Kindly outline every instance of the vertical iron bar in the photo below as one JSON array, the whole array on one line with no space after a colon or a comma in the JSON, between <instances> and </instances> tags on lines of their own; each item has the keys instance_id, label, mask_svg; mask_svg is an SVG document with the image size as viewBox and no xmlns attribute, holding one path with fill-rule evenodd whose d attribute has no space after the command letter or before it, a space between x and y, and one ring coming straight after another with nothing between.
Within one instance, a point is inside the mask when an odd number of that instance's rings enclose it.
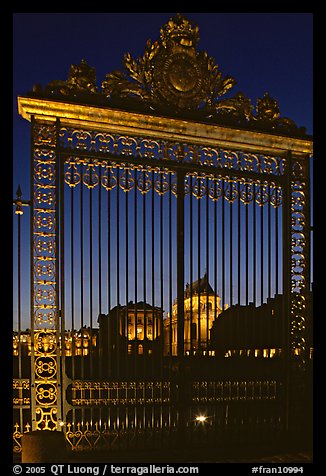
<instances>
[{"instance_id":1,"label":"vertical iron bar","mask_svg":"<svg viewBox=\"0 0 326 476\"><path fill-rule=\"evenodd\" d=\"M137 311L138 287L138 275L137 277L138 269L138 265L137 234L137 189L136 185L137 181L137 168L134 173L135 177L134 198L134 246L135 276L134 282L135 290L135 301L134 324L134 330L135 334L134 343L134 357L135 368L134 370L136 376L137 374L137 360L138 344L137 325L138 315Z\"/></svg>"},{"instance_id":2,"label":"vertical iron bar","mask_svg":"<svg viewBox=\"0 0 326 476\"><path fill-rule=\"evenodd\" d=\"M257 241L256 236L256 187L256 183L252 186L254 187L253 208L253 249L252 247L253 253L253 301L255 307L256 305L256 245Z\"/></svg>"},{"instance_id":3,"label":"vertical iron bar","mask_svg":"<svg viewBox=\"0 0 326 476\"><path fill-rule=\"evenodd\" d=\"M194 336L193 323L193 192L193 177L194 176L190 175L190 227L189 231L190 235L190 287L189 291L190 293L190 355L194 355L194 348L193 343L196 339L196 336Z\"/></svg>"},{"instance_id":4,"label":"vertical iron bar","mask_svg":"<svg viewBox=\"0 0 326 476\"><path fill-rule=\"evenodd\" d=\"M229 181L230 191L229 213L229 243L230 263L229 270L230 273L229 280L230 306L234 305L233 304L233 240L233 186L233 181L231 180Z\"/></svg>"},{"instance_id":5,"label":"vertical iron bar","mask_svg":"<svg viewBox=\"0 0 326 476\"><path fill-rule=\"evenodd\" d=\"M113 368L112 363L112 344L111 340L112 338L112 334L110 331L112 315L111 314L111 194L111 190L107 190L107 224L108 228L107 256L108 276L107 287L108 310L107 321L107 333L106 338L108 345L109 352L105 352L107 363L106 372L108 377L112 377ZM113 168L109 170L113 172ZM111 353L111 356L108 355Z\"/></svg>"},{"instance_id":6,"label":"vertical iron bar","mask_svg":"<svg viewBox=\"0 0 326 476\"><path fill-rule=\"evenodd\" d=\"M154 339L158 339L158 334L156 331L156 325L155 300L155 253L155 248L154 243L155 235L154 231L155 225L155 219L154 208L155 204L154 177L154 171L152 171L151 178L151 184L152 188L151 201L151 232L152 251L151 249L152 257L151 269L152 281L151 285L152 287L152 324L151 328L152 336L152 342L150 343L150 347L152 352L151 357L152 361L151 372L151 378L153 378L155 374L154 371L154 358L156 362L156 347ZM154 420L152 427L154 430ZM155 431L154 436L155 438Z\"/></svg>"},{"instance_id":7,"label":"vertical iron bar","mask_svg":"<svg viewBox=\"0 0 326 476\"><path fill-rule=\"evenodd\" d=\"M146 291L147 277L147 271L146 267L147 263L146 256L146 226L147 222L146 217L146 193L144 193L143 200L143 299L144 303L143 308L143 339L142 343L144 356L142 359L142 369L144 374L144 368L146 357L146 346L147 324L147 295ZM143 172L143 185L145 188L145 172Z\"/></svg>"},{"instance_id":8,"label":"vertical iron bar","mask_svg":"<svg viewBox=\"0 0 326 476\"><path fill-rule=\"evenodd\" d=\"M183 171L178 171L177 174L177 235L176 239L177 245L177 354L179 358L184 356L184 191L185 175Z\"/></svg>"},{"instance_id":9,"label":"vertical iron bar","mask_svg":"<svg viewBox=\"0 0 326 476\"><path fill-rule=\"evenodd\" d=\"M200 231L201 225L201 200L200 195L201 191L200 188L201 186L199 177L197 180L199 180L198 186L197 209L197 263L198 267L197 271L198 283L197 291L198 309L198 314L197 319L198 325L197 352L200 356L202 347L201 340L201 307L200 292L201 276L200 272L201 258L201 229Z\"/></svg>"},{"instance_id":10,"label":"vertical iron bar","mask_svg":"<svg viewBox=\"0 0 326 476\"><path fill-rule=\"evenodd\" d=\"M238 339L239 333L243 333L243 336L239 338L238 340L241 345L239 345L239 357L240 355L240 350L245 351L246 347L246 331L241 324L241 312L240 308L241 302L241 282L240 278L241 270L241 252L240 237L241 231L240 208L241 203L240 198L240 183L241 182L237 181L237 239L237 245L238 250L237 255L238 264L237 271L237 283L238 291L237 304L238 308L237 317L237 328L236 330Z\"/></svg>"},{"instance_id":11,"label":"vertical iron bar","mask_svg":"<svg viewBox=\"0 0 326 476\"><path fill-rule=\"evenodd\" d=\"M126 297L125 301L126 305L125 326L125 332L124 332L127 344L125 355L125 360L126 364L125 368L127 377L129 374L129 359L128 355L129 337L129 216L128 211L129 193L129 189L125 193L125 289L125 295Z\"/></svg>"},{"instance_id":12,"label":"vertical iron bar","mask_svg":"<svg viewBox=\"0 0 326 476\"><path fill-rule=\"evenodd\" d=\"M206 346L206 356L210 355L209 354L209 298L208 294L209 272L209 205L208 188L209 184L207 176L206 179L206 291Z\"/></svg>"},{"instance_id":13,"label":"vertical iron bar","mask_svg":"<svg viewBox=\"0 0 326 476\"><path fill-rule=\"evenodd\" d=\"M172 295L172 176L171 178L172 171L169 174L169 205L168 209L169 213L168 215L169 219L169 308L170 320L169 331L170 335L169 342L170 347L169 351L170 357L170 362L172 362L173 349L172 345L173 331L173 321L172 316L173 312Z\"/></svg>"},{"instance_id":14,"label":"vertical iron bar","mask_svg":"<svg viewBox=\"0 0 326 476\"><path fill-rule=\"evenodd\" d=\"M240 310L241 298L241 278L240 280L241 272L241 243L240 239L241 231L241 222L240 213L241 209L240 190L240 183L238 180L237 185L237 192L238 198L237 203L238 207L238 222L237 226L238 246L238 302L239 308Z\"/></svg>"},{"instance_id":15,"label":"vertical iron bar","mask_svg":"<svg viewBox=\"0 0 326 476\"><path fill-rule=\"evenodd\" d=\"M83 211L84 203L84 192L83 181L81 182L80 201L80 241L81 239L80 248L80 265L81 269L80 280L80 306L81 304L80 317L81 317L80 322L81 327L80 331L81 335L84 324L84 235L83 237L84 221ZM85 374L83 352L82 339L81 341L81 357L79 360L81 364L80 367L80 378L84 380ZM81 176L83 179L84 164L81 164ZM84 409L82 409L82 418L84 418Z\"/></svg>"},{"instance_id":16,"label":"vertical iron bar","mask_svg":"<svg viewBox=\"0 0 326 476\"><path fill-rule=\"evenodd\" d=\"M247 188L246 190L246 194L245 213L245 253L246 271L245 276L246 284L246 306L248 306L249 302L249 209L248 211L249 205L248 201ZM248 187L247 183L245 186Z\"/></svg>"},{"instance_id":17,"label":"vertical iron bar","mask_svg":"<svg viewBox=\"0 0 326 476\"><path fill-rule=\"evenodd\" d=\"M120 371L121 371L120 362L120 337L119 339L121 321L123 320L122 310L120 307L120 289L119 291L120 282L120 225L120 170L117 166L117 186L116 209L116 290L117 306L116 329L116 340L115 344L116 356L116 373L119 378L121 378Z\"/></svg>"},{"instance_id":18,"label":"vertical iron bar","mask_svg":"<svg viewBox=\"0 0 326 476\"><path fill-rule=\"evenodd\" d=\"M99 303L98 308L98 316L102 314L102 184L102 177L101 179L102 171L102 165L99 165L99 175L98 206L98 299ZM96 351L99 358L98 366L99 378L102 379L103 377L103 356L99 348L99 341L96 344ZM102 408L100 413L102 415ZM99 339L99 334L97 338Z\"/></svg>"},{"instance_id":19,"label":"vertical iron bar","mask_svg":"<svg viewBox=\"0 0 326 476\"><path fill-rule=\"evenodd\" d=\"M160 194L160 200L159 198L160 208L160 212L159 217L160 215L160 301L161 305L162 313L160 321L160 341L161 343L160 360L161 378L163 379L164 372L163 368L164 356L164 338L165 338L164 334L163 313L163 279L164 275L163 264L163 194ZM162 186L163 176L161 172L160 177L161 184L160 185L160 189L162 192Z\"/></svg>"},{"instance_id":20,"label":"vertical iron bar","mask_svg":"<svg viewBox=\"0 0 326 476\"><path fill-rule=\"evenodd\" d=\"M222 182L222 205L221 218L222 222L221 227L221 238L222 258L222 310L224 310L225 306L225 198L225 180L223 177Z\"/></svg>"},{"instance_id":21,"label":"vertical iron bar","mask_svg":"<svg viewBox=\"0 0 326 476\"><path fill-rule=\"evenodd\" d=\"M90 281L89 288L90 292L89 309L89 314L90 318L89 325L90 330L89 333L90 340L89 345L89 353L90 373L90 377L93 378L94 376L92 348L93 326L93 190L92 185L89 191L89 265ZM92 166L90 169L90 180L91 186L93 181L93 176L94 171ZM85 335L87 340L88 338L87 333ZM91 407L91 415L93 409Z\"/></svg>"},{"instance_id":22,"label":"vertical iron bar","mask_svg":"<svg viewBox=\"0 0 326 476\"><path fill-rule=\"evenodd\" d=\"M102 167L103 166L99 165L99 179L98 202L98 284L98 293L99 309L98 314L102 314L102 192L101 182L102 180Z\"/></svg>"},{"instance_id":23,"label":"vertical iron bar","mask_svg":"<svg viewBox=\"0 0 326 476\"><path fill-rule=\"evenodd\" d=\"M267 230L268 238L268 245L267 243L268 249L268 294L268 298L271 298L271 245L271 202L270 195L271 191L270 184L268 186L268 199L267 220L267 224L268 232Z\"/></svg>"},{"instance_id":24,"label":"vertical iron bar","mask_svg":"<svg viewBox=\"0 0 326 476\"><path fill-rule=\"evenodd\" d=\"M275 211L275 284L276 294L280 293L279 292L279 206L276 206Z\"/></svg>"},{"instance_id":25,"label":"vertical iron bar","mask_svg":"<svg viewBox=\"0 0 326 476\"><path fill-rule=\"evenodd\" d=\"M185 379L184 368L184 218L185 174L183 170L180 170L176 172L177 174L177 234L176 238L177 248L177 346L178 368L177 383L178 381L178 405L177 405L179 417L178 436L178 445L183 447L184 443L186 423L185 408L185 402L189 396L186 389L187 383Z\"/></svg>"},{"instance_id":26,"label":"vertical iron bar","mask_svg":"<svg viewBox=\"0 0 326 476\"><path fill-rule=\"evenodd\" d=\"M70 190L70 237L70 262L71 284L71 317L72 321L71 326L72 326L71 331L71 347L72 351L71 362L71 377L74 381L75 377L75 361L76 363L75 356L75 313L74 290L74 270L75 266L74 259L74 191L73 193L74 187L71 187Z\"/></svg>"},{"instance_id":27,"label":"vertical iron bar","mask_svg":"<svg viewBox=\"0 0 326 476\"><path fill-rule=\"evenodd\" d=\"M17 301L18 309L17 307L18 319L18 378L21 379L22 377L22 358L21 351L22 353L21 342L21 214L17 214ZM22 423L21 426L22 429Z\"/></svg>"},{"instance_id":28,"label":"vertical iron bar","mask_svg":"<svg viewBox=\"0 0 326 476\"><path fill-rule=\"evenodd\" d=\"M261 183L261 194L260 215L260 242L261 240L260 247L260 252L261 256L260 261L260 272L261 290L260 295L261 293L261 300L260 304L263 305L264 299L264 204L263 199L264 201L263 192L263 186Z\"/></svg>"},{"instance_id":29,"label":"vertical iron bar","mask_svg":"<svg viewBox=\"0 0 326 476\"><path fill-rule=\"evenodd\" d=\"M216 189L217 181L215 177L214 179L214 192L213 196L215 197L214 204L214 217L213 222L214 242L214 246L213 251L214 249L214 321L216 320L217 316L217 294L218 290L217 281L217 257L218 253L217 246L217 200Z\"/></svg>"}]
</instances>

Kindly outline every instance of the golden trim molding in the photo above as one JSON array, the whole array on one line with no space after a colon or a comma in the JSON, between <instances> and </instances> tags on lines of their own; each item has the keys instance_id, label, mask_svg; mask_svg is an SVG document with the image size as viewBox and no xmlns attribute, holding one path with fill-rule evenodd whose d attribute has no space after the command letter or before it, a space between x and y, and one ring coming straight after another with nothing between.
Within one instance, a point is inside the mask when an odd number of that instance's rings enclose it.
<instances>
[{"instance_id":1,"label":"golden trim molding","mask_svg":"<svg viewBox=\"0 0 326 476\"><path fill-rule=\"evenodd\" d=\"M86 127L90 129L99 129L106 131L124 133L134 135L144 135L158 139L181 141L190 140L198 145L229 147L239 150L243 149L257 153L285 155L290 151L293 157L307 158L312 156L313 150L313 140L309 138L297 138L261 132L245 130L206 123L126 111L117 109L42 99L23 96L18 96L18 113L30 122L33 115L36 120L53 121L60 117L61 125L66 126Z\"/></svg>"}]
</instances>

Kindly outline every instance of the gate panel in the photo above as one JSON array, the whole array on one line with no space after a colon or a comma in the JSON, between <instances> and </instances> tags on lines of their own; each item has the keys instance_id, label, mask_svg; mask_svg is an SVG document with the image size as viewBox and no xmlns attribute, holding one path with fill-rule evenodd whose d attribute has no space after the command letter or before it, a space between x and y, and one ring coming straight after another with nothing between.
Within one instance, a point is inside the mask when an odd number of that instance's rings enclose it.
<instances>
[{"instance_id":1,"label":"gate panel","mask_svg":"<svg viewBox=\"0 0 326 476\"><path fill-rule=\"evenodd\" d=\"M92 448L106 443L114 447L154 444L153 435L159 432L155 440L160 447L167 427L169 445L179 437L176 431L184 420L184 434L191 444L195 442L192 435L196 428L196 416L204 409L214 415L204 433L208 440L217 432L228 429L232 441L238 424L244 434L250 427L255 437L264 425L275 438L285 424L282 396L286 382L282 357L284 346L279 312L286 305L282 300L284 259L282 250L283 234L282 194L285 159L210 148L210 156L215 156L214 165L206 161L207 148L197 148L199 166L190 162L194 149L192 145L156 142L149 157L142 138L110 136L109 160L102 153L102 143L94 145L100 134L61 128L62 148L61 153L65 160L64 224L65 300L64 312L66 329L70 329L66 338L66 359L68 402L66 406L69 441L73 449ZM252 358L276 360L266 367L272 380L267 382L256 380L257 388L276 388L273 397L263 397L255 390L251 398L256 402L262 398L269 404L249 410L245 419L239 404L240 400L250 401L246 391L239 397L242 388L253 388L250 380L229 381L236 394L227 396L224 389L220 398L208 393L203 405L193 405L198 399L189 383L180 381L180 372L187 372L202 379L216 377L211 385L229 389L218 366L222 364L226 376L238 379L250 368ZM184 303L184 319L182 326L184 350L178 344L179 293L176 285L178 252L177 244L177 200L183 201L184 273L181 298ZM164 402L143 396L129 399L127 395L133 385L148 385L138 380L142 375L155 386L164 384L152 379L168 378L169 396ZM178 185L174 151L179 151L178 162L192 170L183 174L183 196L178 198ZM251 318L253 324L247 323L255 309L264 307L279 315L274 320ZM225 371L224 357L243 359ZM181 393L188 409L182 417L177 406ZM169 150L165 164L171 167L158 167L158 161ZM182 363L180 355L198 359ZM70 137L80 138L73 149ZM230 319L218 319L226 313L228 308ZM147 312L152 318L151 324L144 318ZM252 430L253 418L257 421L256 429ZM208 369L203 372L201 358ZM111 405L118 406L112 414ZM83 385L83 379L93 379Z\"/></svg>"}]
</instances>

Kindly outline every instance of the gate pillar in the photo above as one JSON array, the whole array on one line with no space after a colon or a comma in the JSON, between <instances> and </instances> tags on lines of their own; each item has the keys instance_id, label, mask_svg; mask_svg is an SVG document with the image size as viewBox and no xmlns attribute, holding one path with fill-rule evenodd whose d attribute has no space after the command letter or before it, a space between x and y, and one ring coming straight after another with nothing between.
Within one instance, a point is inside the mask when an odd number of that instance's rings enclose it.
<instances>
[{"instance_id":1,"label":"gate pillar","mask_svg":"<svg viewBox=\"0 0 326 476\"><path fill-rule=\"evenodd\" d=\"M59 170L56 150L57 144L57 127L55 122L42 122L32 118L31 171L31 241L32 245L31 250L31 396L32 430L55 430L60 428L61 416L60 369L60 338L58 276L58 191L59 182L58 178Z\"/></svg>"}]
</instances>

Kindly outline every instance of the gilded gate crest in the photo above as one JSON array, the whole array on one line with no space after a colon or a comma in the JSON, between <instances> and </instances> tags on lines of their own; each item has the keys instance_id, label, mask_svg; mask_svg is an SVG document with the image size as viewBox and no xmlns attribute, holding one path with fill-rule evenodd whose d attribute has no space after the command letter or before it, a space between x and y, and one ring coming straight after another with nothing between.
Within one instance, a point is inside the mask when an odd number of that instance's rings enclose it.
<instances>
[{"instance_id":1,"label":"gilded gate crest","mask_svg":"<svg viewBox=\"0 0 326 476\"><path fill-rule=\"evenodd\" d=\"M224 76L213 58L205 51L198 51L199 35L199 28L180 14L176 14L160 30L160 39L153 42L148 40L142 57L133 60L130 53L124 55L124 71L116 70L107 74L99 89L96 84L96 69L88 65L84 58L79 65L72 65L67 81L57 80L51 81L44 89L39 85L34 86L33 95L58 98L97 105L119 107L143 112L163 114L174 117L182 117L229 126L244 127L269 132L277 132L288 135L305 135L305 128L297 126L294 121L286 117L282 117L277 100L272 98L267 91L262 98L258 98L255 106L243 92L237 92L231 97L223 98L236 84L236 80L230 75Z\"/></svg>"},{"instance_id":2,"label":"gilded gate crest","mask_svg":"<svg viewBox=\"0 0 326 476\"><path fill-rule=\"evenodd\" d=\"M156 109L163 110L172 108L176 112L183 110L195 110L204 104L207 110L211 109L216 100L234 86L236 80L229 76L223 77L213 58L209 57L207 52L197 52L197 44L199 40L198 27L192 24L178 13L160 31L160 40L152 43L149 39L143 57L133 61L129 53L124 56L124 64L129 75L135 82L127 80L123 74L119 72L107 74L106 79L102 84L103 89L107 96L126 96L134 95L150 103Z\"/></svg>"}]
</instances>

